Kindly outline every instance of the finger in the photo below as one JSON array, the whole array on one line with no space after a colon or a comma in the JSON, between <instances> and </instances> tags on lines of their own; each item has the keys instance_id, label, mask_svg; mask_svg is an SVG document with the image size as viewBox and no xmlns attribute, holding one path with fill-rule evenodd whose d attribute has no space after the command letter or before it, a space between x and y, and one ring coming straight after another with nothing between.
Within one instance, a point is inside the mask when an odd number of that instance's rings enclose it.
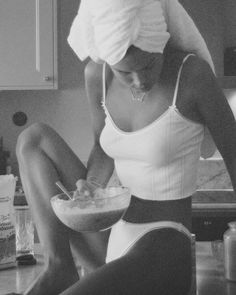
<instances>
[{"instance_id":1,"label":"finger","mask_svg":"<svg viewBox=\"0 0 236 295\"><path fill-rule=\"evenodd\" d=\"M86 182L84 179L80 179L76 181L76 186L79 191L85 184Z\"/></svg>"}]
</instances>

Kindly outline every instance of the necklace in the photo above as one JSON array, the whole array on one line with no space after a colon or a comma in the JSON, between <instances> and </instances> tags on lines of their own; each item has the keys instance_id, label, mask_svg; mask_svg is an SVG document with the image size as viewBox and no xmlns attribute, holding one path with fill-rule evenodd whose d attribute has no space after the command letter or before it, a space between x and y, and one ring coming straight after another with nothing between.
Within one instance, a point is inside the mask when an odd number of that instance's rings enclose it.
<instances>
[{"instance_id":1,"label":"necklace","mask_svg":"<svg viewBox=\"0 0 236 295\"><path fill-rule=\"evenodd\" d=\"M141 102L143 103L147 93L145 92L143 92L139 90L135 90L134 88L130 88L130 90L132 94L132 100L134 101Z\"/></svg>"}]
</instances>

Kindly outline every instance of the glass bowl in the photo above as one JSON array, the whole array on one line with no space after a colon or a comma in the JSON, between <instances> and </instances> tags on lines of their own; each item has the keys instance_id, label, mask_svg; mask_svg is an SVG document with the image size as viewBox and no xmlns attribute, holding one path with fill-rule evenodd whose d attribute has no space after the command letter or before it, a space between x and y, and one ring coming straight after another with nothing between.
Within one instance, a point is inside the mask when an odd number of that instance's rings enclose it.
<instances>
[{"instance_id":1,"label":"glass bowl","mask_svg":"<svg viewBox=\"0 0 236 295\"><path fill-rule=\"evenodd\" d=\"M67 226L76 231L81 232L94 232L108 229L121 219L129 205L131 196L129 188L124 187L109 187L105 189L97 189L94 197L90 198L84 196L78 197L74 199L70 199L63 193L56 195L51 198L51 204L54 211L57 217ZM70 194L73 198L73 192L70 192Z\"/></svg>"}]
</instances>

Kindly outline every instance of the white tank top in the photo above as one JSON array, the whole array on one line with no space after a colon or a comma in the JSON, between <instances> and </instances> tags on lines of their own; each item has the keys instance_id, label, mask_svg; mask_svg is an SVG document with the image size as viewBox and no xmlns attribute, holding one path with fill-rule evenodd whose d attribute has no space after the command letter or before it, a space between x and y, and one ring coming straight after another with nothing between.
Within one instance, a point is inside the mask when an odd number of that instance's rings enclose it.
<instances>
[{"instance_id":1,"label":"white tank top","mask_svg":"<svg viewBox=\"0 0 236 295\"><path fill-rule=\"evenodd\" d=\"M125 132L118 128L114 122L106 107L105 100L106 96L105 89L105 68L103 76L103 99L102 103L106 114L105 125L101 133L100 142L102 148L114 161L117 174L123 186L129 187L132 194L140 198L152 200L169 200L185 198L192 195L196 191L197 170L200 153L201 143L204 136L204 125L192 121L181 115L176 106L176 102L180 77L183 65L189 55L187 55L184 59L178 73L172 104L161 116L145 127L133 132Z\"/></svg>"}]
</instances>

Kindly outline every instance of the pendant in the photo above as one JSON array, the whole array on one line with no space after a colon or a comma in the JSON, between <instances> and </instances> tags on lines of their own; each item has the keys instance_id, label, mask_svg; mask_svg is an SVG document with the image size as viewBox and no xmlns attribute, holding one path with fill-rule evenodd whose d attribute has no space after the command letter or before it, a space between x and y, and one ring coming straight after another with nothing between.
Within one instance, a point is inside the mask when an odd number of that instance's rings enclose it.
<instances>
[{"instance_id":1,"label":"pendant","mask_svg":"<svg viewBox=\"0 0 236 295\"><path fill-rule=\"evenodd\" d=\"M130 88L132 95L132 99L133 101L144 102L145 96L146 96L146 92L143 92L139 90L133 89L135 88Z\"/></svg>"}]
</instances>

